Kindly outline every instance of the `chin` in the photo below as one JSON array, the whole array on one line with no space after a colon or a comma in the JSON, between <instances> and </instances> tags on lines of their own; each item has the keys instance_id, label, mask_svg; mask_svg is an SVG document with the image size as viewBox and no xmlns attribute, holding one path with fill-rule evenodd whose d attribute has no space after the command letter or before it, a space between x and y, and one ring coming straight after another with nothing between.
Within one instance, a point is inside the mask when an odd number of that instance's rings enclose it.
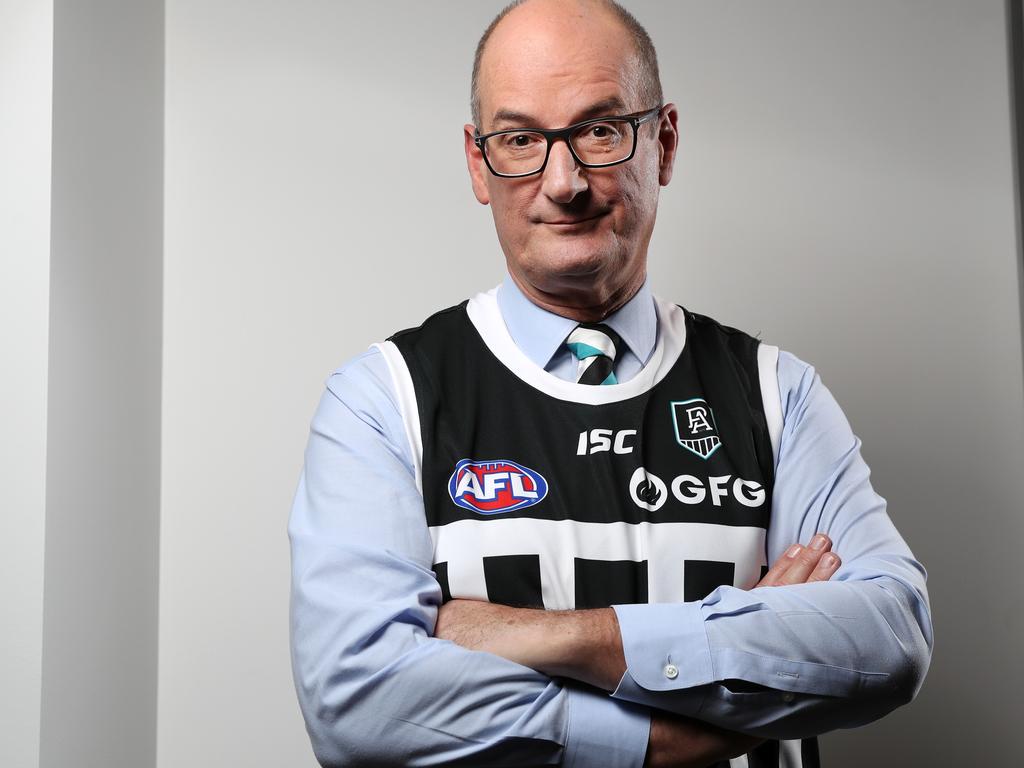
<instances>
[{"instance_id":1,"label":"chin","mask_svg":"<svg viewBox=\"0 0 1024 768\"><path fill-rule=\"evenodd\" d=\"M595 277L622 269L625 263L617 249L606 242L585 242L578 240L573 241L565 240L560 246L542 249L535 253L531 259L535 271L551 278L580 278Z\"/></svg>"}]
</instances>

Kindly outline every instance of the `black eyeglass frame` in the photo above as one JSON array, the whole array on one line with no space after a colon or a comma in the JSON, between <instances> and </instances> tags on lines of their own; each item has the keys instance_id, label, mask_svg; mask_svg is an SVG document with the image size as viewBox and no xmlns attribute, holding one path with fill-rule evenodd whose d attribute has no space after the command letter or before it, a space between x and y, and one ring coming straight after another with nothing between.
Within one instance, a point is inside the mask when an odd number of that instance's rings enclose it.
<instances>
[{"instance_id":1,"label":"black eyeglass frame","mask_svg":"<svg viewBox=\"0 0 1024 768\"><path fill-rule=\"evenodd\" d=\"M661 112L662 104L646 111L624 115L606 116L588 119L560 129L519 128L507 129L474 136L474 143L479 149L490 172L499 178L523 178L541 173L546 167L553 142L558 139L564 140L574 160L579 166L589 168L606 168L627 162L634 156L638 142L638 127ZM605 122L611 120L624 120L629 122L633 130L633 139L632 148L628 156L614 162L593 164L582 161L577 154L569 139L572 134L587 125ZM496 136L516 133L530 133L543 135L546 142L546 154L543 162L538 169L526 173L516 174L508 174L497 172L492 166L484 148L486 140Z\"/></svg>"}]
</instances>

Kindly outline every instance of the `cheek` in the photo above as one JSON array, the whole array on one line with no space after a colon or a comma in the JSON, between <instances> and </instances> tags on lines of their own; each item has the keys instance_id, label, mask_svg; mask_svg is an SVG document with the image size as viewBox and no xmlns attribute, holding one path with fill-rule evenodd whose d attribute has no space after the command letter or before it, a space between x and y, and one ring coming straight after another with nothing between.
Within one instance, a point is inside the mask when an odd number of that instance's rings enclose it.
<instances>
[{"instance_id":1,"label":"cheek","mask_svg":"<svg viewBox=\"0 0 1024 768\"><path fill-rule=\"evenodd\" d=\"M649 169L639 166L622 175L616 186L615 194L621 207L621 216L624 222L629 222L630 228L635 227L638 223L647 219L653 215L657 200L658 181L656 174L652 175Z\"/></svg>"},{"instance_id":2,"label":"cheek","mask_svg":"<svg viewBox=\"0 0 1024 768\"><path fill-rule=\"evenodd\" d=\"M632 182L635 186L636 197L647 200L657 199L659 186L660 188L658 161L655 155L648 153L642 158L636 158L640 160L632 170Z\"/></svg>"},{"instance_id":3,"label":"cheek","mask_svg":"<svg viewBox=\"0 0 1024 768\"><path fill-rule=\"evenodd\" d=\"M505 235L518 238L525 237L528 226L528 214L530 197L525 190L512 188L512 184L507 187L493 190L491 200L492 211L497 225L503 229Z\"/></svg>"}]
</instances>

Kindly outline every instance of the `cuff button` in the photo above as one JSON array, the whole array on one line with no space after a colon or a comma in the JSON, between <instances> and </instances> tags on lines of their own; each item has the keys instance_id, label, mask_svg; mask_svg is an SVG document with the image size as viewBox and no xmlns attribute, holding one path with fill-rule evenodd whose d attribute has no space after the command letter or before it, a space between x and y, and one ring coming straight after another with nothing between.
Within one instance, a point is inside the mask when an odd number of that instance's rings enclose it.
<instances>
[{"instance_id":1,"label":"cuff button","mask_svg":"<svg viewBox=\"0 0 1024 768\"><path fill-rule=\"evenodd\" d=\"M663 669L663 672L666 678L670 679L674 679L678 677L679 671L675 665L671 664L667 664Z\"/></svg>"}]
</instances>

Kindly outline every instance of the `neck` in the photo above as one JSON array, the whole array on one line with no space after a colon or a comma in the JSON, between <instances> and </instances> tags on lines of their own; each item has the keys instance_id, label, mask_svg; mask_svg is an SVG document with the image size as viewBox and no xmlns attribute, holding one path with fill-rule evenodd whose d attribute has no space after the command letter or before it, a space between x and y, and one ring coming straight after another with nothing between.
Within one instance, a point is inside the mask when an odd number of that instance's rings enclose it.
<instances>
[{"instance_id":1,"label":"neck","mask_svg":"<svg viewBox=\"0 0 1024 768\"><path fill-rule=\"evenodd\" d=\"M534 304L552 313L580 322L600 322L626 304L641 288L646 277L646 272L641 270L629 280L615 287L603 290L590 286L568 285L547 290L530 282L522 276L510 271L510 276L523 294Z\"/></svg>"}]
</instances>

